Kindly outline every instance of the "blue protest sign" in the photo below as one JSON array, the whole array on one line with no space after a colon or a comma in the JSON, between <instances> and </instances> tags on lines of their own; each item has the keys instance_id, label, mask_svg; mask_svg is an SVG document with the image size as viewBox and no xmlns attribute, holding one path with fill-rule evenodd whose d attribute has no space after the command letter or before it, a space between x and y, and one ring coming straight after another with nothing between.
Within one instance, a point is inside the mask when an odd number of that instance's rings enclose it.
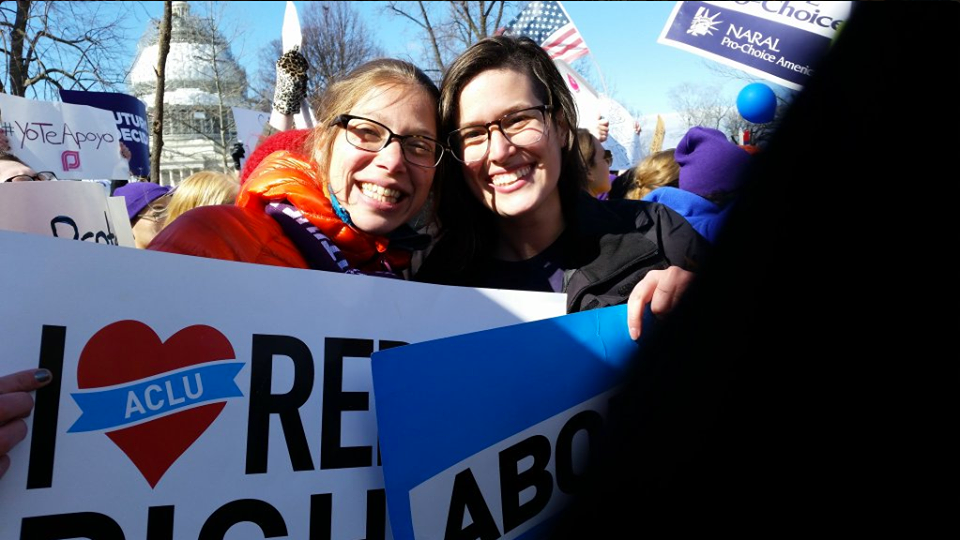
<instances>
[{"instance_id":1,"label":"blue protest sign","mask_svg":"<svg viewBox=\"0 0 960 540\"><path fill-rule=\"evenodd\" d=\"M522 538L531 534L562 510L579 489L590 448L596 444L610 400L637 350L637 344L629 338L624 305L375 352L371 361L388 511L395 539L472 537Z\"/></svg>"},{"instance_id":2,"label":"blue protest sign","mask_svg":"<svg viewBox=\"0 0 960 540\"><path fill-rule=\"evenodd\" d=\"M120 136L120 140L130 152L130 173L139 176L149 176L150 171L149 150L149 124L145 104L135 97L120 93L77 91L66 90L60 89L61 100L66 103L86 105L112 112L114 116Z\"/></svg>"},{"instance_id":3,"label":"blue protest sign","mask_svg":"<svg viewBox=\"0 0 960 540\"><path fill-rule=\"evenodd\" d=\"M813 74L817 62L827 51L834 35L850 13L850 2L814 3L788 2L678 2L658 41L742 70L795 90L801 89Z\"/></svg>"}]
</instances>

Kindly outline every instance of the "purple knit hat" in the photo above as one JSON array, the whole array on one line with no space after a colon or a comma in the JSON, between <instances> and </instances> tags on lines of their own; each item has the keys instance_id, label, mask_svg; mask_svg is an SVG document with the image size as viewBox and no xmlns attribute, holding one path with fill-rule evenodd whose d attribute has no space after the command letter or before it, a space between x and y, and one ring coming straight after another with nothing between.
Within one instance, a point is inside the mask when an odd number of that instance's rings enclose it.
<instances>
[{"instance_id":1,"label":"purple knit hat","mask_svg":"<svg viewBox=\"0 0 960 540\"><path fill-rule=\"evenodd\" d=\"M675 160L680 165L679 188L706 198L714 194L737 191L742 181L742 171L750 160L750 154L727 139L725 135L717 130L698 126L690 129L678 144L675 150Z\"/></svg>"},{"instance_id":2,"label":"purple knit hat","mask_svg":"<svg viewBox=\"0 0 960 540\"><path fill-rule=\"evenodd\" d=\"M133 221L136 217L145 207L158 198L168 193L171 188L166 186L162 186L149 182L132 182L118 188L113 193L114 196L124 196L129 219Z\"/></svg>"}]
</instances>

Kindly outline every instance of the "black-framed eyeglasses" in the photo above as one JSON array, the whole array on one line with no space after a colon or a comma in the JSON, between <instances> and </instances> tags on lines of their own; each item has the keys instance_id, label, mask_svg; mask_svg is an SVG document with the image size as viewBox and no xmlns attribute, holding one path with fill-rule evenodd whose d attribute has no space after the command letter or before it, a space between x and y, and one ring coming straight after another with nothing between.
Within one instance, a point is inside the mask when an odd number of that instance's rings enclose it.
<instances>
[{"instance_id":1,"label":"black-framed eyeglasses","mask_svg":"<svg viewBox=\"0 0 960 540\"><path fill-rule=\"evenodd\" d=\"M42 171L32 175L16 175L3 181L6 182L14 182L37 181L53 181L57 180L56 174L51 171Z\"/></svg>"},{"instance_id":2,"label":"black-framed eyeglasses","mask_svg":"<svg viewBox=\"0 0 960 540\"><path fill-rule=\"evenodd\" d=\"M609 150L605 150L604 153L603 159L605 160L608 165L612 165L613 161L612 151Z\"/></svg>"},{"instance_id":3,"label":"black-framed eyeglasses","mask_svg":"<svg viewBox=\"0 0 960 540\"><path fill-rule=\"evenodd\" d=\"M444 149L440 142L425 136L417 135L398 135L381 123L365 118L342 113L334 119L332 124L343 128L347 142L358 149L370 152L379 152L385 148L394 140L399 141L404 159L411 164L427 168L433 168L438 165L442 157Z\"/></svg>"},{"instance_id":4,"label":"black-framed eyeglasses","mask_svg":"<svg viewBox=\"0 0 960 540\"><path fill-rule=\"evenodd\" d=\"M548 130L548 125L545 114L553 108L549 105L539 105L508 113L497 120L482 125L468 126L452 131L448 137L448 144L452 154L457 160L466 163L472 163L483 159L489 150L490 128L496 126L508 142L516 146L527 146L539 142Z\"/></svg>"}]
</instances>

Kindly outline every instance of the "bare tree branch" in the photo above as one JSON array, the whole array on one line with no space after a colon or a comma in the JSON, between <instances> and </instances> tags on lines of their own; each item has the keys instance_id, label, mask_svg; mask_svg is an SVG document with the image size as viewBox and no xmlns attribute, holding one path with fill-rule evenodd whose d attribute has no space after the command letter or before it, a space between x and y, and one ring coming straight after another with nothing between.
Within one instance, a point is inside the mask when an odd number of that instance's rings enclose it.
<instances>
[{"instance_id":1,"label":"bare tree branch","mask_svg":"<svg viewBox=\"0 0 960 540\"><path fill-rule=\"evenodd\" d=\"M123 55L125 7L112 7L107 15L102 2L62 2L17 0L0 4L0 27L7 29L2 34L3 47L0 51L6 68L3 72L0 89L23 97L29 90L34 96L50 98L60 88L75 87L111 90L120 85L124 75Z\"/></svg>"},{"instance_id":2,"label":"bare tree branch","mask_svg":"<svg viewBox=\"0 0 960 540\"><path fill-rule=\"evenodd\" d=\"M499 28L507 2L501 0L492 2L482 1L450 1L446 3L446 9L442 17L430 12L427 5L440 5L440 2L417 2L416 10L406 2L388 2L388 11L394 15L402 17L415 23L422 29L425 47L437 72L441 74L452 59L475 42L491 35ZM495 18L490 16L496 12Z\"/></svg>"},{"instance_id":3,"label":"bare tree branch","mask_svg":"<svg viewBox=\"0 0 960 540\"><path fill-rule=\"evenodd\" d=\"M151 182L160 184L160 160L163 147L163 124L164 112L163 103L165 83L165 75L166 61L170 46L172 23L172 0L164 0L164 13L159 26L158 59L155 69L157 77L157 81L153 111L153 120L151 130L151 138L154 142L150 157L150 168Z\"/></svg>"}]
</instances>

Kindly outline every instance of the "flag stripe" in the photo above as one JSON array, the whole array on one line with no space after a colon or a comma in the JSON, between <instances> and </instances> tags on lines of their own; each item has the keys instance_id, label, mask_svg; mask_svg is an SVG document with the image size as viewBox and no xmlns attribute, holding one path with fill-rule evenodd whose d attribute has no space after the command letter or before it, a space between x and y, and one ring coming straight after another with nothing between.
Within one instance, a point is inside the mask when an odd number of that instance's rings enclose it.
<instances>
[{"instance_id":1,"label":"flag stripe","mask_svg":"<svg viewBox=\"0 0 960 540\"><path fill-rule=\"evenodd\" d=\"M557 46L572 35L574 35L579 41L579 35L574 27L570 26L569 28L563 29L558 30L558 32L563 31L562 35L555 37L557 33L555 33L542 44L543 48L548 49ZM551 41L549 40L555 38Z\"/></svg>"},{"instance_id":2,"label":"flag stripe","mask_svg":"<svg viewBox=\"0 0 960 540\"><path fill-rule=\"evenodd\" d=\"M535 1L528 3L522 11L504 29L503 34L508 35L529 37L540 45L553 59L559 58L570 63L590 52L576 27L560 3L553 1Z\"/></svg>"}]
</instances>

